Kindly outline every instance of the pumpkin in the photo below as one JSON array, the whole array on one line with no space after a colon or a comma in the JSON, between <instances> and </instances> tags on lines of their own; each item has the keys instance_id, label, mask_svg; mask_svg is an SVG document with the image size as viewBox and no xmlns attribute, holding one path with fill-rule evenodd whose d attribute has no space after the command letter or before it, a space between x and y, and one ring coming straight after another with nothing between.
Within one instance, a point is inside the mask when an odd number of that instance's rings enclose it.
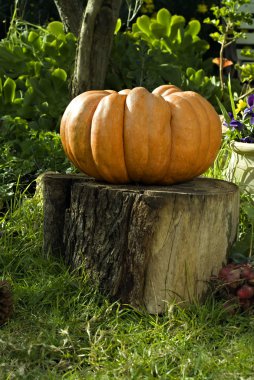
<instances>
[{"instance_id":1,"label":"pumpkin","mask_svg":"<svg viewBox=\"0 0 254 380\"><path fill-rule=\"evenodd\" d=\"M127 89L119 92L109 90L87 91L74 98L67 107L61 120L60 133L61 139L66 155L79 170L94 178L116 184L133 182L147 184L171 184L190 180L206 171L213 162L219 149L221 141L221 125L220 118L211 104L199 94L191 91L184 91L172 85L164 85L157 88L151 93L141 86L131 90Z\"/></svg>"}]
</instances>

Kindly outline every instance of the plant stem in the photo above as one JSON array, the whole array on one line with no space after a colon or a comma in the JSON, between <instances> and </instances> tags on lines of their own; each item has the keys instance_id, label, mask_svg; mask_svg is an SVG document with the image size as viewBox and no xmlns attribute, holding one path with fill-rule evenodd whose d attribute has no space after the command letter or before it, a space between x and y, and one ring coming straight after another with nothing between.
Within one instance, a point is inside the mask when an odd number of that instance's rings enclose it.
<instances>
[{"instance_id":1,"label":"plant stem","mask_svg":"<svg viewBox=\"0 0 254 380\"><path fill-rule=\"evenodd\" d=\"M247 92L242 95L238 97L238 100L242 99L247 96L253 93L254 92L254 88L250 88Z\"/></svg>"},{"instance_id":2,"label":"plant stem","mask_svg":"<svg viewBox=\"0 0 254 380\"><path fill-rule=\"evenodd\" d=\"M225 41L225 36L221 44L220 53L219 70L219 74L221 89L222 94L223 94L224 88L223 71L223 57Z\"/></svg>"},{"instance_id":3,"label":"plant stem","mask_svg":"<svg viewBox=\"0 0 254 380\"><path fill-rule=\"evenodd\" d=\"M251 235L250 244L249 259L252 255L253 245L254 229L254 223L251 223Z\"/></svg>"}]
</instances>

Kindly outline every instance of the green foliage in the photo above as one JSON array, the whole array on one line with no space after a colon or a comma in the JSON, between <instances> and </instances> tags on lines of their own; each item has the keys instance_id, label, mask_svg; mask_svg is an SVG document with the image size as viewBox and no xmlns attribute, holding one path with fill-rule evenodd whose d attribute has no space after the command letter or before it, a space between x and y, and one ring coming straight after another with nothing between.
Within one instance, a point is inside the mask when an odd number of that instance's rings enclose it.
<instances>
[{"instance_id":1,"label":"green foliage","mask_svg":"<svg viewBox=\"0 0 254 380\"><path fill-rule=\"evenodd\" d=\"M195 70L191 67L187 68L182 87L185 90L191 90L199 93L206 98L213 104L216 106L216 97L220 98L221 96L220 83L218 79L214 76L206 76L204 69Z\"/></svg>"},{"instance_id":2,"label":"green foliage","mask_svg":"<svg viewBox=\"0 0 254 380\"><path fill-rule=\"evenodd\" d=\"M168 58L171 63L177 64L186 69L189 66L196 68L202 63L202 55L208 50L209 45L206 41L202 40L197 36L200 31L200 24L198 20L192 20L185 26L186 22L184 16L172 15L167 9L163 8L159 10L155 19L149 18L146 14L137 19L136 23L132 25L132 36L136 41L145 40L150 48L157 48L163 52L168 54Z\"/></svg>"},{"instance_id":3,"label":"green foliage","mask_svg":"<svg viewBox=\"0 0 254 380\"><path fill-rule=\"evenodd\" d=\"M25 186L36 176L43 171L50 170L56 171L59 170L67 170L70 165L63 152L59 134L53 131L49 131L41 129L35 129L30 127L27 121L18 117L13 118L9 114L1 119L0 152L0 211L5 202L9 203L10 199L14 196L16 183L18 179Z\"/></svg>"},{"instance_id":4,"label":"green foliage","mask_svg":"<svg viewBox=\"0 0 254 380\"><path fill-rule=\"evenodd\" d=\"M0 40L0 76L2 83L0 90L0 114L16 116L18 115L27 120L34 120L41 128L41 123L44 123L47 130L55 130L60 116L69 99L68 94L68 83L67 79L70 75L73 63L75 51L75 38L71 33L64 34L61 22L53 22L48 25L47 30L40 27L30 27L26 24L19 22L6 39ZM45 114L47 117L47 126L45 124Z\"/></svg>"},{"instance_id":5,"label":"green foliage","mask_svg":"<svg viewBox=\"0 0 254 380\"><path fill-rule=\"evenodd\" d=\"M118 91L124 88L131 88L139 86L145 87L149 90L153 90L157 86L163 83L173 82L177 85L181 86L181 71L179 67L168 62L166 54L157 49L151 49L144 40L137 43L131 38L129 34L123 33L119 33L115 36L113 49L111 55L109 68L106 79L106 87L114 89Z\"/></svg>"},{"instance_id":6,"label":"green foliage","mask_svg":"<svg viewBox=\"0 0 254 380\"><path fill-rule=\"evenodd\" d=\"M252 23L252 15L245 11L241 10L241 7L245 4L250 3L250 0L222 0L220 6L216 6L210 7L213 13L214 19L206 18L203 22L214 25L217 30L216 32L210 34L211 37L222 45L227 44L231 44L237 39L243 36L242 32L238 30L239 26L243 22L250 24Z\"/></svg>"},{"instance_id":7,"label":"green foliage","mask_svg":"<svg viewBox=\"0 0 254 380\"><path fill-rule=\"evenodd\" d=\"M31 178L44 170L65 170L69 165L62 150L58 133L59 129L60 118L69 101L68 80L70 79L75 53L76 43L75 38L71 33L65 34L62 23L56 21L51 23L45 28L40 27L16 20L11 26L7 38L0 40L0 127L1 131L0 140L0 184L1 188L0 195L1 203L12 195L14 184L20 176L24 181L27 176Z\"/></svg>"},{"instance_id":8,"label":"green foliage","mask_svg":"<svg viewBox=\"0 0 254 380\"><path fill-rule=\"evenodd\" d=\"M210 34L210 37L221 45L220 50L220 59L219 68L221 88L223 93L225 87L224 83L223 66L223 61L225 49L233 43L239 38L244 36L244 32L239 31L239 27L242 22L250 24L252 23L252 15L241 8L244 4L248 4L251 0L222 0L220 5L211 7L213 14L214 18L206 18L203 22L212 25L215 27L216 31Z\"/></svg>"},{"instance_id":9,"label":"green foliage","mask_svg":"<svg viewBox=\"0 0 254 380\"><path fill-rule=\"evenodd\" d=\"M200 89L204 90L204 96L212 98L215 104L215 94L219 95L219 91L216 80L205 75L204 69L200 69L203 65L202 57L209 47L207 42L199 38L200 24L198 20L192 20L186 25L185 19L181 16L173 15L166 9L159 10L155 19L145 15L138 17L136 22L132 26L132 30L123 33L119 32L120 28L120 23L119 21L115 33L114 45L111 56L109 69L106 81L106 86L118 90L125 88L132 88L136 86L143 86L151 90L164 83L173 83L177 86L184 86L184 88L189 89L193 86L193 90ZM186 74L187 69L193 71Z\"/></svg>"},{"instance_id":10,"label":"green foliage","mask_svg":"<svg viewBox=\"0 0 254 380\"><path fill-rule=\"evenodd\" d=\"M240 213L239 234L237 242L234 245L231 253L231 257L236 261L246 261L247 260L253 264L254 262L254 198L252 194L245 192L241 196Z\"/></svg>"},{"instance_id":11,"label":"green foliage","mask_svg":"<svg viewBox=\"0 0 254 380\"><path fill-rule=\"evenodd\" d=\"M254 80L254 63L246 63L242 65L236 65L236 67L240 74L241 80L243 82L252 83ZM254 56L253 57L254 59Z\"/></svg>"}]
</instances>

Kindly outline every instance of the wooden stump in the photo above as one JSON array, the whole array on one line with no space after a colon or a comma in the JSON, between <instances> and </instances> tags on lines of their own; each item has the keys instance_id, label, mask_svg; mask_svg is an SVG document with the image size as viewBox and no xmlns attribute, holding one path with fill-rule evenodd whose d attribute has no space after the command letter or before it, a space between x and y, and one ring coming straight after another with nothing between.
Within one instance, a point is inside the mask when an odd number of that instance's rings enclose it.
<instances>
[{"instance_id":1,"label":"wooden stump","mask_svg":"<svg viewBox=\"0 0 254 380\"><path fill-rule=\"evenodd\" d=\"M73 268L84 266L93 280L97 282L101 290L113 299L118 299L140 309L144 308L151 313L162 313L165 309L167 302L174 300L182 302L188 301L201 300L207 289L209 279L212 274L217 274L228 253L236 237L239 213L239 192L237 186L228 182L204 178L199 178L183 184L161 187L157 186L113 185L97 182L85 176L44 175L44 249L63 256L68 264Z\"/></svg>"}]
</instances>

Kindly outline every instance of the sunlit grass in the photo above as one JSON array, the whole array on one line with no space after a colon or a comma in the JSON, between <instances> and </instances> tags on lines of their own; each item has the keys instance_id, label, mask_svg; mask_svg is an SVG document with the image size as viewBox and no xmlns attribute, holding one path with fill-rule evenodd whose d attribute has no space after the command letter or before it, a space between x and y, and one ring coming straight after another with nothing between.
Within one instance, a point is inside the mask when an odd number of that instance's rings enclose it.
<instances>
[{"instance_id":1,"label":"sunlit grass","mask_svg":"<svg viewBox=\"0 0 254 380\"><path fill-rule=\"evenodd\" d=\"M0 248L1 278L5 278L12 284L14 297L15 311L10 321L0 329L0 379L69 379L166 379L250 379L254 371L253 359L254 349L254 317L250 315L240 315L230 316L225 313L221 304L209 297L203 305L192 305L185 309L170 304L164 316L154 316L140 313L128 306L121 306L118 302L112 303L100 294L84 273L71 273L62 262L51 257L45 257L42 248L42 206L40 198L24 200L24 195L18 195L11 211L1 220L1 243Z\"/></svg>"}]
</instances>

